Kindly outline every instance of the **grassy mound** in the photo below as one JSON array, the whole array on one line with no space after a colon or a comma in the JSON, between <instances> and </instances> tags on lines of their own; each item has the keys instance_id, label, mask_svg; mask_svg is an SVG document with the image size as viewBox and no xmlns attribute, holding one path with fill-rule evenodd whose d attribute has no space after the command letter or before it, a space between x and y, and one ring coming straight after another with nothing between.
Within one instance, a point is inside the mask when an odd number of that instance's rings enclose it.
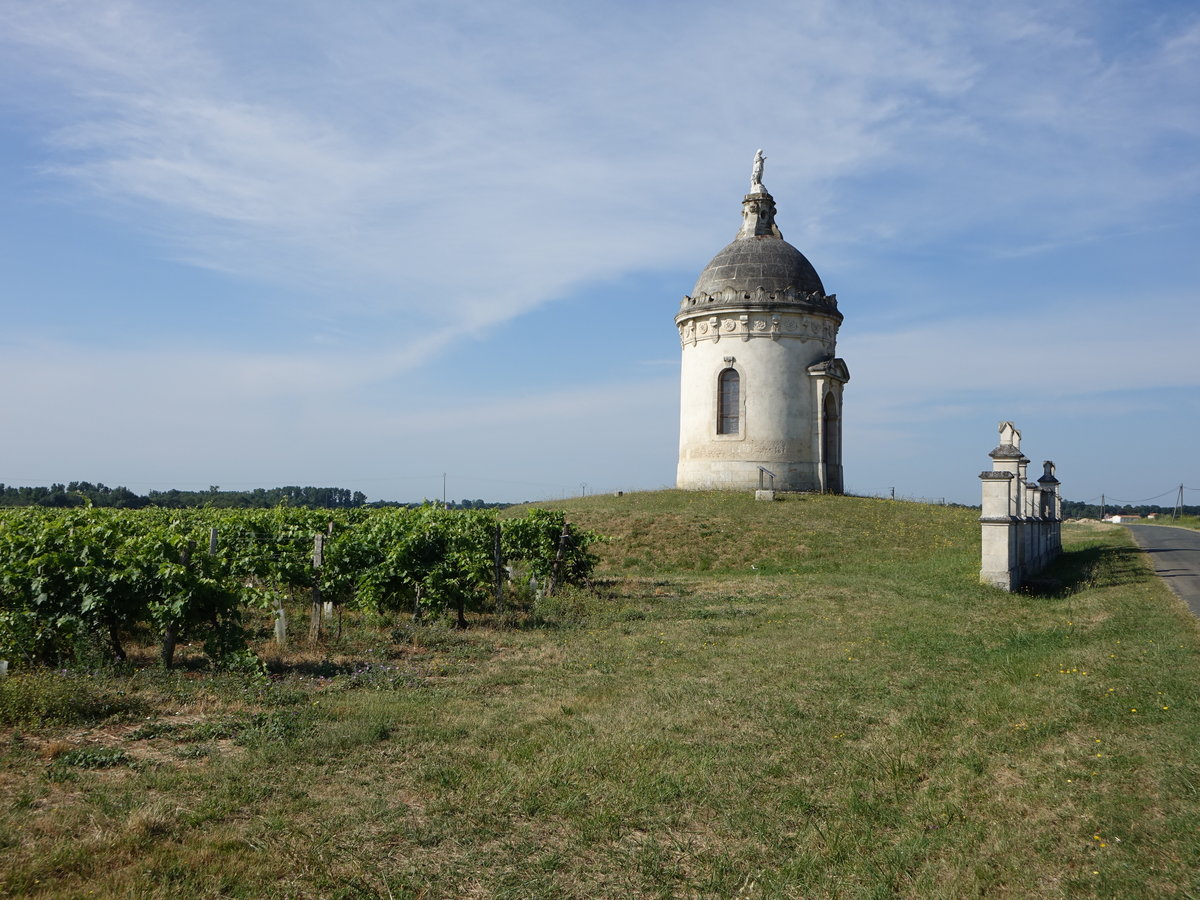
<instances>
[{"instance_id":1,"label":"grassy mound","mask_svg":"<svg viewBox=\"0 0 1200 900\"><path fill-rule=\"evenodd\" d=\"M1197 893L1200 643L1195 621L1147 569L1119 529L1083 526L1067 532L1068 552L1034 592L1010 595L979 585L977 512L882 500L802 496L767 505L742 495L663 492L563 502L572 521L606 535L596 589L538 601L540 628L384 629L362 622L337 666L245 687L176 675L155 680L157 711L138 728L2 735L0 896L299 897L778 897L1154 896ZM47 777L46 749L88 742L121 748L131 763ZM272 729L252 743L201 726L221 722L301 721L302 728Z\"/></svg>"}]
</instances>

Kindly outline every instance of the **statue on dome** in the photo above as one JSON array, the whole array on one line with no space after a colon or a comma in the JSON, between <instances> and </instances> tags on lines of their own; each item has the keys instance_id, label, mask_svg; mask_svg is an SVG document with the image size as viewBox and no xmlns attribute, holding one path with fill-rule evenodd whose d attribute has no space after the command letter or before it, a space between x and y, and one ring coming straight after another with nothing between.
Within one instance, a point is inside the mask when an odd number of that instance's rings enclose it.
<instances>
[{"instance_id":1,"label":"statue on dome","mask_svg":"<svg viewBox=\"0 0 1200 900\"><path fill-rule=\"evenodd\" d=\"M752 178L751 182L752 190L757 187L762 187L762 180L765 157L761 149L757 149L753 163Z\"/></svg>"}]
</instances>

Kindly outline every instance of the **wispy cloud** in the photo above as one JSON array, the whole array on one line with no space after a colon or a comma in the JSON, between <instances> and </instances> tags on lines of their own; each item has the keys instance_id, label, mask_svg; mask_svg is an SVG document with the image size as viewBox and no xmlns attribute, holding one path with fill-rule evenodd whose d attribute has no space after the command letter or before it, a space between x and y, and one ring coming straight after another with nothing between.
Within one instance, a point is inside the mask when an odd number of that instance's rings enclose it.
<instances>
[{"instance_id":1,"label":"wispy cloud","mask_svg":"<svg viewBox=\"0 0 1200 900\"><path fill-rule=\"evenodd\" d=\"M440 314L479 325L511 317L611 273L689 261L728 222L749 152L768 146L770 181L815 203L790 212L794 238L819 238L820 228L835 225L838 239L911 240L987 218L1021 222L1025 242L1051 241L1109 226L1137 206L1196 189L1197 164L1185 153L1165 167L1144 154L1164 141L1196 139L1194 65L1186 52L1196 30L1149 35L1130 50L1102 51L1086 7L1074 8L1079 26L1065 29L1063 9L1021 4L981 12L941 3L901 10L870 2L840 7L767 3L735 11L720 3L673 9L584 10L532 3L494 9L461 2L426 8L365 3L333 11L323 4L295 4L285 21L234 4L191 5L61 0L5 10L10 80L54 129L47 173L79 186L172 239L176 255L203 266L292 284L318 295L337 290L346 306L426 315L433 294ZM763 32L772 37L741 65L714 64L713 55ZM887 196L847 193L853 180L887 173L895 180ZM712 189L710 178L728 173L730 188Z\"/></svg>"},{"instance_id":2,"label":"wispy cloud","mask_svg":"<svg viewBox=\"0 0 1200 900\"><path fill-rule=\"evenodd\" d=\"M937 322L891 332L862 333L842 342L838 350L851 360L857 393L877 421L936 415L947 398L962 398L978 392L1048 402L1111 391L1151 391L1200 387L1200 371L1194 362L1196 316L1192 297L1158 297L1152 306L1133 302L1127 297L1090 298L1072 304L1062 303L1032 319L997 311L975 318Z\"/></svg>"}]
</instances>

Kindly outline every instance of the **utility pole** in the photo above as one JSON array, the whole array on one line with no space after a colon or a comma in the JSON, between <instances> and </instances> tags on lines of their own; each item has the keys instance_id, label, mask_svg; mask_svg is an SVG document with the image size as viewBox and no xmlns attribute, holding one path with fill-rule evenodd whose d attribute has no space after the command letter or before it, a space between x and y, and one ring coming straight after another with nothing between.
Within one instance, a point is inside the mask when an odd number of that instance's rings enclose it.
<instances>
[{"instance_id":1,"label":"utility pole","mask_svg":"<svg viewBox=\"0 0 1200 900\"><path fill-rule=\"evenodd\" d=\"M1103 521L1105 517L1104 515L1105 509L1105 495L1102 493L1101 504L1100 520Z\"/></svg>"},{"instance_id":2,"label":"utility pole","mask_svg":"<svg viewBox=\"0 0 1200 900\"><path fill-rule=\"evenodd\" d=\"M446 482L446 474L447 473L443 472L443 506L445 506L447 501Z\"/></svg>"},{"instance_id":3,"label":"utility pole","mask_svg":"<svg viewBox=\"0 0 1200 900\"><path fill-rule=\"evenodd\" d=\"M1181 482L1179 486L1175 508L1172 515L1173 520L1183 516L1184 490L1184 486Z\"/></svg>"}]
</instances>

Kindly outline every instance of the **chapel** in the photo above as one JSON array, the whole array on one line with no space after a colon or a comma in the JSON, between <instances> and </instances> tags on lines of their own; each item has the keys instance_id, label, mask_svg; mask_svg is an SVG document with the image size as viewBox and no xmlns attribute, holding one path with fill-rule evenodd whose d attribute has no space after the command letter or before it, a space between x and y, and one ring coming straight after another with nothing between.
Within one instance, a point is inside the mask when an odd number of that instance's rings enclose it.
<instances>
[{"instance_id":1,"label":"chapel","mask_svg":"<svg viewBox=\"0 0 1200 900\"><path fill-rule=\"evenodd\" d=\"M684 296L675 319L682 347L680 433L677 488L704 489L842 492L843 488L842 448L842 399L849 374L845 362L836 356L836 336L843 317L834 294L828 294L810 260L784 239L776 222L776 203L762 183L764 157L760 149L755 157L750 188L742 202L742 226L732 242L719 252L701 273L690 296Z\"/></svg>"}]
</instances>

